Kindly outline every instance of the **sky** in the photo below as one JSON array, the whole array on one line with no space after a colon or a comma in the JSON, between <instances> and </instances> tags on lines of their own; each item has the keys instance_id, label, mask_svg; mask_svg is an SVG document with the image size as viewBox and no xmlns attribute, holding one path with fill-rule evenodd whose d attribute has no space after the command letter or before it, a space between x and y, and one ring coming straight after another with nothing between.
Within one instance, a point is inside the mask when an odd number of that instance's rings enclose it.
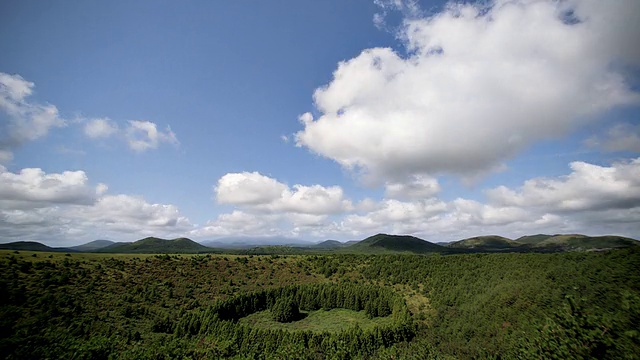
<instances>
[{"instance_id":1,"label":"sky","mask_svg":"<svg viewBox=\"0 0 640 360\"><path fill-rule=\"evenodd\" d=\"M410 234L435 243L492 234L513 238L536 233L610 234L640 238L640 2L636 0L497 0L455 2L390 0L318 1L63 1L7 0L0 3L0 242L39 241L51 246L71 246L97 239L131 242L146 236L185 237L200 241L231 237L284 237L312 241L361 239L377 233Z\"/></svg>"}]
</instances>

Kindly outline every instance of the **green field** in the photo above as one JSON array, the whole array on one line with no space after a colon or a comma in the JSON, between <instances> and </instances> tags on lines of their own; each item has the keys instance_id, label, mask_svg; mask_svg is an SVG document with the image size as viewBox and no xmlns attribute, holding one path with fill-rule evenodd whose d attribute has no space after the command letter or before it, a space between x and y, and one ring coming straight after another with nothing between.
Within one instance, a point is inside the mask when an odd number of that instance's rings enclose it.
<instances>
[{"instance_id":1,"label":"green field","mask_svg":"<svg viewBox=\"0 0 640 360\"><path fill-rule=\"evenodd\" d=\"M240 319L240 323L263 329L270 329L296 331L331 332L335 332L344 331L357 326L364 330L372 329L378 326L390 325L392 321L392 317L380 317L369 319L366 315L364 311L356 311L345 309L330 309L332 310L301 311L303 319L288 323L280 323L271 319L271 312L268 310L255 313Z\"/></svg>"}]
</instances>

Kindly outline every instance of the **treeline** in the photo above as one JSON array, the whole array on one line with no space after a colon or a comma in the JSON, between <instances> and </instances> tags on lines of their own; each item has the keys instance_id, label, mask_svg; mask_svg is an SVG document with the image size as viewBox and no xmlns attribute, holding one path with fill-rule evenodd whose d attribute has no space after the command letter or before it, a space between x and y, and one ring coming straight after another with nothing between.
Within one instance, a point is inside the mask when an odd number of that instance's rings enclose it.
<instances>
[{"instance_id":1,"label":"treeline","mask_svg":"<svg viewBox=\"0 0 640 360\"><path fill-rule=\"evenodd\" d=\"M239 295L222 301L210 308L220 320L235 320L253 313L271 308L277 299L291 297L298 305L300 309L310 311L322 309L326 310L341 308L357 311L364 310L369 318L389 316L394 309L397 314L405 308L403 299L390 289L372 285L360 285L346 282L338 284L329 283L292 286Z\"/></svg>"},{"instance_id":2,"label":"treeline","mask_svg":"<svg viewBox=\"0 0 640 360\"><path fill-rule=\"evenodd\" d=\"M167 326L166 320L158 329L170 332L179 337L186 336L213 338L218 344L222 342L226 345L213 355L220 356L242 355L251 358L264 358L266 354L278 354L294 348L299 358L315 358L319 354L329 357L348 358L370 357L379 347L386 347L394 343L412 340L415 331L411 317L402 298L390 289L371 285L360 285L348 283L334 284L330 283L292 286L239 295L219 302L201 311L196 311L185 314L178 319L173 326ZM301 331L290 332L282 330L260 329L238 323L239 319L253 313L270 309L279 299L291 299L303 310L309 311L342 308L357 311L365 311L369 317L393 316L392 325L366 330L357 327L340 333Z\"/></svg>"}]
</instances>

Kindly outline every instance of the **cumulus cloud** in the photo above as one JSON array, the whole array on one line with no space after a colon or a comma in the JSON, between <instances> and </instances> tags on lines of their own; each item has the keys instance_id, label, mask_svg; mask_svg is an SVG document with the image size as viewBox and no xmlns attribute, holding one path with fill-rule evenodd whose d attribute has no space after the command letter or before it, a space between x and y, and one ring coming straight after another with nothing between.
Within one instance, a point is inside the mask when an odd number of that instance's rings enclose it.
<instances>
[{"instance_id":1,"label":"cumulus cloud","mask_svg":"<svg viewBox=\"0 0 640 360\"><path fill-rule=\"evenodd\" d=\"M405 200L414 199L423 199L430 198L438 193L441 189L437 179L432 177L422 175L418 175L413 177L407 182L402 183L400 182L387 182L385 185L385 195L389 198Z\"/></svg>"},{"instance_id":2,"label":"cumulus cloud","mask_svg":"<svg viewBox=\"0 0 640 360\"><path fill-rule=\"evenodd\" d=\"M61 245L77 244L79 240L89 241L99 237L117 239L147 236L180 236L192 230L193 226L185 216L181 215L177 207L173 205L148 203L143 197L122 194L110 195L106 184L91 185L84 171L67 171L60 173L47 173L40 169L23 169L15 174L0 166L0 232L5 240L35 240Z\"/></svg>"},{"instance_id":3,"label":"cumulus cloud","mask_svg":"<svg viewBox=\"0 0 640 360\"><path fill-rule=\"evenodd\" d=\"M399 35L404 41L408 52L405 57L388 48L368 48L355 58L339 63L331 82L315 91L313 98L320 115L315 120L309 112L299 117L304 129L295 134L296 143L337 162L346 168L361 171L374 178L394 181L418 174L454 173L470 176L491 170L535 141L565 134L617 105L637 104L640 98L627 82L620 65L637 65L640 61L637 40L640 36L640 2L633 0L610 2L595 0L574 0L570 1L494 1L478 4L449 4L443 12L427 17L418 17L406 19Z\"/></svg>"},{"instance_id":4,"label":"cumulus cloud","mask_svg":"<svg viewBox=\"0 0 640 360\"><path fill-rule=\"evenodd\" d=\"M279 223L279 216L260 214L253 214L238 210L232 212L219 215L217 219L208 222L203 226L191 231L191 235L197 237L243 236L260 236L281 235L283 231Z\"/></svg>"},{"instance_id":5,"label":"cumulus cloud","mask_svg":"<svg viewBox=\"0 0 640 360\"><path fill-rule=\"evenodd\" d=\"M628 209L640 207L640 157L626 162L618 162L608 167L577 161L570 164L572 172L568 175L558 178L537 178L526 181L520 188L515 190L502 186L487 191L487 196L492 202L504 205L524 207L541 207L550 211L570 212L615 209Z\"/></svg>"},{"instance_id":6,"label":"cumulus cloud","mask_svg":"<svg viewBox=\"0 0 640 360\"><path fill-rule=\"evenodd\" d=\"M45 136L51 128L65 126L66 122L59 116L58 110L54 105L29 102L27 98L33 93L34 83L25 80L19 75L13 75L0 72L0 112L5 115L0 114L0 158L0 162L6 162L12 159L12 153L15 148L25 143Z\"/></svg>"},{"instance_id":7,"label":"cumulus cloud","mask_svg":"<svg viewBox=\"0 0 640 360\"><path fill-rule=\"evenodd\" d=\"M609 152L618 152L623 151L640 152L640 125L633 125L624 123L622 124L617 124L608 129L608 130L604 136L595 136L587 139L586 144L591 147L597 147Z\"/></svg>"},{"instance_id":8,"label":"cumulus cloud","mask_svg":"<svg viewBox=\"0 0 640 360\"><path fill-rule=\"evenodd\" d=\"M177 207L173 205L161 204L150 204L143 197L120 194L118 195L106 195L99 198L93 207L80 210L90 218L92 222L97 222L109 229L120 231L132 231L136 232L142 230L149 231L149 233L160 231L164 231L171 228L184 229L190 226L189 220L185 217L181 215Z\"/></svg>"},{"instance_id":9,"label":"cumulus cloud","mask_svg":"<svg viewBox=\"0 0 640 360\"><path fill-rule=\"evenodd\" d=\"M163 131L158 131L157 126L154 122L146 121L132 120L128 122L128 126L126 130L126 137L130 148L135 151L142 152L151 149L156 149L160 143L169 143L177 146L179 142L174 132L168 127Z\"/></svg>"},{"instance_id":10,"label":"cumulus cloud","mask_svg":"<svg viewBox=\"0 0 640 360\"><path fill-rule=\"evenodd\" d=\"M345 198L342 188L338 186L325 187L320 185L307 186L296 184L292 188L272 178L263 175L257 172L245 172L241 173L229 173L220 178L214 190L218 203L244 206L255 211L284 212L321 215L339 213L352 209L351 201Z\"/></svg>"},{"instance_id":11,"label":"cumulus cloud","mask_svg":"<svg viewBox=\"0 0 640 360\"><path fill-rule=\"evenodd\" d=\"M109 137L115 134L120 130L117 124L111 120L107 118L99 118L97 119L91 119L87 121L84 127L84 134L90 138L104 138Z\"/></svg>"},{"instance_id":12,"label":"cumulus cloud","mask_svg":"<svg viewBox=\"0 0 640 360\"><path fill-rule=\"evenodd\" d=\"M514 238L522 235L536 233L562 233L615 234L636 237L640 229L640 158L604 166L580 162L570 163L571 173L560 177L530 179L517 189L501 186L486 190L486 201L458 198L448 202L437 199L399 201L394 199L384 199L378 202L368 199L358 209L359 213L347 215L334 224L327 224L323 229L328 234L350 234L354 236L366 236L379 232L413 234L432 241L454 240L481 234L496 234Z\"/></svg>"},{"instance_id":13,"label":"cumulus cloud","mask_svg":"<svg viewBox=\"0 0 640 360\"><path fill-rule=\"evenodd\" d=\"M383 231L388 228L394 233L415 233L424 228L424 224L436 217L446 212L447 208L446 203L436 199L406 202L391 199L387 199L380 202L377 209L362 215L358 214L347 215L341 223L341 228L349 233L355 234L365 232L374 232Z\"/></svg>"},{"instance_id":14,"label":"cumulus cloud","mask_svg":"<svg viewBox=\"0 0 640 360\"><path fill-rule=\"evenodd\" d=\"M223 204L246 205L254 205L270 203L281 197L287 186L273 179L256 172L245 172L241 173L228 173L220 178L217 185L214 189L217 201Z\"/></svg>"},{"instance_id":15,"label":"cumulus cloud","mask_svg":"<svg viewBox=\"0 0 640 360\"><path fill-rule=\"evenodd\" d=\"M9 204L13 207L40 207L49 204L93 204L99 191L99 187L93 187L88 184L88 179L84 171L67 171L60 173L46 174L41 168L26 168L17 173L12 173L0 165L0 204L4 205Z\"/></svg>"},{"instance_id":16,"label":"cumulus cloud","mask_svg":"<svg viewBox=\"0 0 640 360\"><path fill-rule=\"evenodd\" d=\"M303 236L324 234L328 228L334 225L330 218L353 210L352 201L346 198L342 188L338 186L304 185L296 184L291 187L272 178L256 172L244 172L242 173L230 173L221 177L214 189L215 198L218 203L232 205L239 208L230 213L219 215L217 219L210 221L204 226L191 232L196 236L258 235Z\"/></svg>"}]
</instances>

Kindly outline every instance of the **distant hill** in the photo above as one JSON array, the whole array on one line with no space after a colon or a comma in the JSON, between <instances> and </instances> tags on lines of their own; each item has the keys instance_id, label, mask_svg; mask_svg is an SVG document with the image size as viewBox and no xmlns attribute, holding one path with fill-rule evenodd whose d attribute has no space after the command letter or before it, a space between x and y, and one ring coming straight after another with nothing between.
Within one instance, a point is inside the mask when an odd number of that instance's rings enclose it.
<instances>
[{"instance_id":1,"label":"distant hill","mask_svg":"<svg viewBox=\"0 0 640 360\"><path fill-rule=\"evenodd\" d=\"M447 244L446 247L457 249L469 249L487 251L494 251L511 250L522 245L522 244L507 238L495 235L491 235L487 236L480 236L469 238Z\"/></svg>"},{"instance_id":2,"label":"distant hill","mask_svg":"<svg viewBox=\"0 0 640 360\"><path fill-rule=\"evenodd\" d=\"M284 255L301 254L308 253L309 248L287 246L285 245L270 245L266 246L255 247L248 249L241 249L231 250L231 253L243 255Z\"/></svg>"},{"instance_id":3,"label":"distant hill","mask_svg":"<svg viewBox=\"0 0 640 360\"><path fill-rule=\"evenodd\" d=\"M541 234L537 234L535 235L531 235L523 236L515 240L516 242L524 244L536 244L548 239L554 236L554 235Z\"/></svg>"},{"instance_id":4,"label":"distant hill","mask_svg":"<svg viewBox=\"0 0 640 360\"><path fill-rule=\"evenodd\" d=\"M412 236L406 236L382 234L377 234L345 248L345 250L363 252L402 252L425 253L433 253L446 252L446 248Z\"/></svg>"},{"instance_id":5,"label":"distant hill","mask_svg":"<svg viewBox=\"0 0 640 360\"><path fill-rule=\"evenodd\" d=\"M323 249L331 249L340 248L346 245L336 240L327 240L316 244L315 244L311 246L312 248Z\"/></svg>"},{"instance_id":6,"label":"distant hill","mask_svg":"<svg viewBox=\"0 0 640 360\"><path fill-rule=\"evenodd\" d=\"M281 245L290 246L312 246L313 243L294 238L270 236L254 237L247 237L241 236L239 237L231 237L221 238L214 240L202 241L202 245L215 248L226 249L247 249L256 247L273 246Z\"/></svg>"},{"instance_id":7,"label":"distant hill","mask_svg":"<svg viewBox=\"0 0 640 360\"><path fill-rule=\"evenodd\" d=\"M107 240L95 240L81 245L70 247L70 249L71 249L82 252L89 252L98 250L115 244L115 242Z\"/></svg>"},{"instance_id":8,"label":"distant hill","mask_svg":"<svg viewBox=\"0 0 640 360\"><path fill-rule=\"evenodd\" d=\"M169 240L162 239L154 237L149 237L130 243L116 243L107 247L97 250L98 252L119 253L203 253L214 252L215 250L197 243L187 238L180 238Z\"/></svg>"},{"instance_id":9,"label":"distant hill","mask_svg":"<svg viewBox=\"0 0 640 360\"><path fill-rule=\"evenodd\" d=\"M41 243L32 241L19 241L15 242L0 244L0 249L12 250L33 251L58 252L74 252L74 249L64 248L56 248L50 247Z\"/></svg>"},{"instance_id":10,"label":"distant hill","mask_svg":"<svg viewBox=\"0 0 640 360\"><path fill-rule=\"evenodd\" d=\"M640 246L640 241L629 238L617 236L598 236L594 237L578 234L572 234L568 235L555 235L535 244L530 245L532 249L541 250L566 251L578 251L599 250L620 248L636 246Z\"/></svg>"}]
</instances>

